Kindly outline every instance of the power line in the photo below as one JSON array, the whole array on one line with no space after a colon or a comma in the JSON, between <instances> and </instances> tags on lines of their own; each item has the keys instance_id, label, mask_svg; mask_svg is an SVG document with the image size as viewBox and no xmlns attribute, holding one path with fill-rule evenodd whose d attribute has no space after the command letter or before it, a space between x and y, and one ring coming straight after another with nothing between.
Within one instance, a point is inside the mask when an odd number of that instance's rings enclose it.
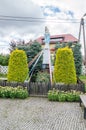
<instances>
[{"instance_id":1,"label":"power line","mask_svg":"<svg viewBox=\"0 0 86 130\"><path fill-rule=\"evenodd\" d=\"M5 18L11 18L15 19L13 18L24 19L44 19L46 18L38 17L29 17L21 16L23 17L19 16L15 16L5 15L0 15L0 17ZM48 19L51 20L81 20L79 19L66 19L61 18L57 19Z\"/></svg>"},{"instance_id":2,"label":"power line","mask_svg":"<svg viewBox=\"0 0 86 130\"><path fill-rule=\"evenodd\" d=\"M71 21L67 22L63 21L65 22L56 21L44 20L32 20L22 19L18 19L6 18L0 18L0 21L10 21L23 22L32 22L30 23L35 22L46 22L59 23L81 23L79 22Z\"/></svg>"},{"instance_id":3,"label":"power line","mask_svg":"<svg viewBox=\"0 0 86 130\"><path fill-rule=\"evenodd\" d=\"M39 23L40 22L47 22L60 23L80 23L80 19L66 19L60 18L52 19L48 19L40 17L27 17L21 16L23 17L17 16L4 15L0 15L0 21L10 21L23 22L32 22L30 23L34 22L38 23L37 22Z\"/></svg>"}]
</instances>

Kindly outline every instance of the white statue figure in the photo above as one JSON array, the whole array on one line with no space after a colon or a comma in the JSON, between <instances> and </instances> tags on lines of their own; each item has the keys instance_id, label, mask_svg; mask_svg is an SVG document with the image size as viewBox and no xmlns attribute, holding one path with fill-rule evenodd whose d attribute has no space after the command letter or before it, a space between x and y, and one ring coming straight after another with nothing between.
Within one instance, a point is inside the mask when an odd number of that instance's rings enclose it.
<instances>
[{"instance_id":1,"label":"white statue figure","mask_svg":"<svg viewBox=\"0 0 86 130\"><path fill-rule=\"evenodd\" d=\"M50 35L49 30L46 25L45 30L45 44L49 44L50 42Z\"/></svg>"}]
</instances>

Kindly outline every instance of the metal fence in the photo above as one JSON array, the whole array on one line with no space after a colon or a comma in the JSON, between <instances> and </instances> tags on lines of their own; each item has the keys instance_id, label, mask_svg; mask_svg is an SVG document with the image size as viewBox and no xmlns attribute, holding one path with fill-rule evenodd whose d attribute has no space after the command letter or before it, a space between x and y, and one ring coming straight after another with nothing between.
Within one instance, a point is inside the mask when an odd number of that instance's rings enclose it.
<instances>
[{"instance_id":1,"label":"metal fence","mask_svg":"<svg viewBox=\"0 0 86 130\"><path fill-rule=\"evenodd\" d=\"M3 74L7 74L8 68L8 66L1 66L0 64L0 73Z\"/></svg>"},{"instance_id":2,"label":"metal fence","mask_svg":"<svg viewBox=\"0 0 86 130\"><path fill-rule=\"evenodd\" d=\"M86 66L84 65L82 65L82 75L86 75Z\"/></svg>"}]
</instances>

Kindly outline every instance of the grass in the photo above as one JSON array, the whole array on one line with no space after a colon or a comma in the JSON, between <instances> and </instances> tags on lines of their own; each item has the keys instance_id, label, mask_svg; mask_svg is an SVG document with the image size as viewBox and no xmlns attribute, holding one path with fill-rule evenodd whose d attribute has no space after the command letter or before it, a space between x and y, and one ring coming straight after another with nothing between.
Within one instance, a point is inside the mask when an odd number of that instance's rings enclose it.
<instances>
[{"instance_id":1,"label":"grass","mask_svg":"<svg viewBox=\"0 0 86 130\"><path fill-rule=\"evenodd\" d=\"M0 78L7 78L7 74L4 74L0 73Z\"/></svg>"},{"instance_id":2,"label":"grass","mask_svg":"<svg viewBox=\"0 0 86 130\"><path fill-rule=\"evenodd\" d=\"M82 75L79 77L81 81L82 80L86 85L86 76Z\"/></svg>"},{"instance_id":3,"label":"grass","mask_svg":"<svg viewBox=\"0 0 86 130\"><path fill-rule=\"evenodd\" d=\"M82 80L86 80L86 76L85 75L81 75L79 78Z\"/></svg>"},{"instance_id":4,"label":"grass","mask_svg":"<svg viewBox=\"0 0 86 130\"><path fill-rule=\"evenodd\" d=\"M86 75L82 75L78 78L81 78L79 79L85 83L85 93L86 91Z\"/></svg>"}]
</instances>

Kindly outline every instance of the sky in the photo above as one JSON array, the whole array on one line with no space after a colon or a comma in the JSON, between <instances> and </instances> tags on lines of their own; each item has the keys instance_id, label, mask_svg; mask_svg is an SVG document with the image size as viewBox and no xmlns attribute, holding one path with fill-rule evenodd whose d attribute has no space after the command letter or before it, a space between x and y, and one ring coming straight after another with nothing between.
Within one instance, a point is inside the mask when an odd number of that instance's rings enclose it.
<instances>
[{"instance_id":1,"label":"sky","mask_svg":"<svg viewBox=\"0 0 86 130\"><path fill-rule=\"evenodd\" d=\"M77 38L78 38L79 32L80 20L82 16L86 13L86 0L77 0L35 0L0 0L0 53L8 53L9 44L12 40L16 41L21 40L25 40L25 42L27 42L32 39L32 40L36 39L41 36L44 36L45 30L45 26L47 26L50 32L50 35L67 34L71 34ZM83 45L82 38L81 36L82 54L83 52ZM85 31L86 29L86 17L84 17L85 23Z\"/></svg>"}]
</instances>

